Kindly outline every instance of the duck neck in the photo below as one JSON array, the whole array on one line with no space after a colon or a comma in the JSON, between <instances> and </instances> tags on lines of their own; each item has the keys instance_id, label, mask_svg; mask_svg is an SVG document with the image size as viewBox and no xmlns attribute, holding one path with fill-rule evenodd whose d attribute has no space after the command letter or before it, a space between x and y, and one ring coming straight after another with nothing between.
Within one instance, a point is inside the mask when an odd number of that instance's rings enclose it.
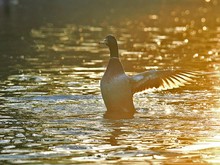
<instances>
[{"instance_id":1,"label":"duck neck","mask_svg":"<svg viewBox=\"0 0 220 165\"><path fill-rule=\"evenodd\" d=\"M107 66L106 73L107 74L112 75L109 77L112 77L116 76L120 74L123 74L124 72L123 66L122 65L118 57L110 57L110 59Z\"/></svg>"},{"instance_id":2,"label":"duck neck","mask_svg":"<svg viewBox=\"0 0 220 165\"><path fill-rule=\"evenodd\" d=\"M110 49L110 57L113 58L119 58L118 50L118 46L116 42L116 44L108 49Z\"/></svg>"}]
</instances>

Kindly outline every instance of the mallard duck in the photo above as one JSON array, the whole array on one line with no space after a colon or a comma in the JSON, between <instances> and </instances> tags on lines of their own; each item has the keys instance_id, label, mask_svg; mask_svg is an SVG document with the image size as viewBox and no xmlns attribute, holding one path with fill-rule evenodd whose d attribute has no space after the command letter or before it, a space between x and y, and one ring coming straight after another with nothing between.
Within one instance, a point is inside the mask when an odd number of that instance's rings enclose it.
<instances>
[{"instance_id":1,"label":"mallard duck","mask_svg":"<svg viewBox=\"0 0 220 165\"><path fill-rule=\"evenodd\" d=\"M138 74L131 76L126 75L121 62L119 58L118 47L117 41L115 37L109 34L104 40L99 43L104 44L108 46L110 51L110 58L108 63L107 68L101 80L100 87L103 100L107 109L106 113L104 114L104 118L113 119L124 119L133 118L136 111L134 106L133 99L133 95L138 92L151 88L157 88L161 90L165 90L170 89L177 88L189 83L195 77L195 73L191 72L176 70L154 70L148 71Z\"/></svg>"}]
</instances>

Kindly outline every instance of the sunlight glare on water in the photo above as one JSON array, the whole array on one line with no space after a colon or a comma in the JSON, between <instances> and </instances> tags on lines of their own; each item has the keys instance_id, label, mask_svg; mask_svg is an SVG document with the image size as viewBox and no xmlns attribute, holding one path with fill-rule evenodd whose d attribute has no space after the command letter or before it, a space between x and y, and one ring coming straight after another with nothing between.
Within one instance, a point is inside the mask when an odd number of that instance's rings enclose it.
<instances>
[{"instance_id":1,"label":"sunlight glare on water","mask_svg":"<svg viewBox=\"0 0 220 165\"><path fill-rule=\"evenodd\" d=\"M219 163L220 141L220 97L219 93L220 75L220 33L219 0L197 0L195 1L180 1L175 3L162 1L156 2L129 2L126 9L119 1L118 7L112 8L111 2L101 2L112 9L97 8L106 14L101 15L96 8L97 2L87 7L96 14L97 20L89 20L90 16L84 8L80 11L71 8L71 12L81 15L81 21L73 15L74 21L66 20L70 11L66 11L66 16L55 23L51 23L53 17L47 18L37 26L29 27L22 39L28 43L25 47L18 45L22 41L15 37L20 34L8 27L14 26L15 22L10 24L5 20L0 19L5 27L0 34L4 40L0 56L5 63L1 62L0 71L0 148L0 162L4 164L143 164L212 164ZM121 61L125 70L129 75L153 69L180 69L192 71L197 71L202 74L193 82L181 88L167 91L151 91L134 95L134 103L138 112L133 119L125 120L107 120L102 117L106 110L100 92L99 83L108 62L109 54L107 47L99 46L98 42L108 34L114 34L118 40ZM7 42L14 47L13 51L7 47ZM10 38L4 34L8 31L12 32ZM16 15L19 9L10 11ZM133 13L132 17L129 13Z\"/></svg>"}]
</instances>

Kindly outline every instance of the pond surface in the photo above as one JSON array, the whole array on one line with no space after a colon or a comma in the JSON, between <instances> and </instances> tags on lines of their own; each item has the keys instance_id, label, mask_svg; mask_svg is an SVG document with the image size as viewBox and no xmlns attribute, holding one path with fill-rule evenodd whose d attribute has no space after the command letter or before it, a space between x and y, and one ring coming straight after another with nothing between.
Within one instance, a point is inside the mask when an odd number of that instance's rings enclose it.
<instances>
[{"instance_id":1,"label":"pond surface","mask_svg":"<svg viewBox=\"0 0 220 165\"><path fill-rule=\"evenodd\" d=\"M0 163L5 164L160 164L214 164L220 162L220 40L220 1L215 0L175 1L167 1L163 0L154 2L150 1L122 1L118 4L96 0L91 4L87 1L65 1L55 0L52 6L48 1L31 3L24 1L12 1L9 6L11 10L5 10L2 6L0 11L4 13L1 18L0 39L0 143ZM133 74L152 69L179 69L195 71L202 73L193 83L178 89L160 92L156 91L150 91L145 94L136 94L133 99L138 112L133 119L123 120L112 120L102 119L106 110L100 92L99 83L109 59L109 50L105 47L100 47L97 43L108 34L113 34L118 38L121 60L128 74ZM46 11L51 7L51 12ZM73 5L79 5L79 9ZM36 14L31 15L32 11Z\"/></svg>"}]
</instances>

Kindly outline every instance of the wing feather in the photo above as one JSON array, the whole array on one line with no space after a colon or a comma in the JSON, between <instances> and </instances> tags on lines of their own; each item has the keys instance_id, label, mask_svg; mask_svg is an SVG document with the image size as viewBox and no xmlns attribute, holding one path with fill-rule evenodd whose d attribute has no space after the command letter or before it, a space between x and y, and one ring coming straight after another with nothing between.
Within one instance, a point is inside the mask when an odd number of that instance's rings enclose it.
<instances>
[{"instance_id":1,"label":"wing feather","mask_svg":"<svg viewBox=\"0 0 220 165\"><path fill-rule=\"evenodd\" d=\"M160 90L165 90L169 89L178 88L187 84L188 84L193 81L194 78L196 78L198 74L196 72L192 72L176 70L163 70L161 71L154 70L150 71L147 71L130 77L131 82L132 86L133 93L139 92L150 88L156 88Z\"/></svg>"}]
</instances>

